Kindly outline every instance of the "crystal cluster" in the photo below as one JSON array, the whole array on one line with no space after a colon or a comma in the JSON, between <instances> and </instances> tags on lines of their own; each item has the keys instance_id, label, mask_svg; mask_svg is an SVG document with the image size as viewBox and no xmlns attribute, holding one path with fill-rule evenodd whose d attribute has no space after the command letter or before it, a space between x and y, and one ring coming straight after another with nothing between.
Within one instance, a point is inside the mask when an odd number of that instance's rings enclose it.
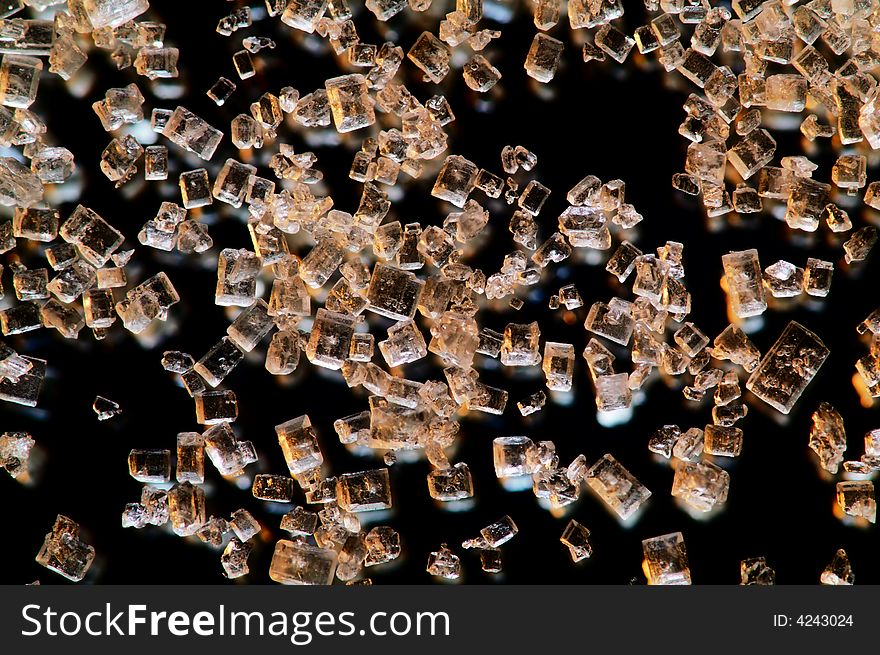
<instances>
[{"instance_id":1,"label":"crystal cluster","mask_svg":"<svg viewBox=\"0 0 880 655\"><path fill-rule=\"evenodd\" d=\"M481 109L493 108L509 79L494 42L510 19L505 7L460 0L441 17L426 0L366 0L366 14L327 0L267 0L264 7L230 7L216 24L215 34L235 44L226 66L197 88L218 119L197 115L183 59L146 0L29 0L8 3L0 29L0 204L11 208L0 224L0 246L12 285L0 312L0 329L13 345L0 342L0 401L37 407L48 362L16 351L46 344L26 334L44 328L67 340L134 338L146 351L185 332L203 308L181 297L171 280L205 268L216 274L213 302L228 313L225 333L200 340L202 357L167 349L160 364L192 399L198 429L129 453L127 465L141 497L123 508L123 527L163 526L218 550L222 574L231 579L249 575L249 555L271 537L262 520L244 508L209 517L206 503L221 476L284 514L279 527L292 538L275 541L269 577L283 584L370 583L364 572L401 556L401 536L389 526L364 527L411 490L399 489L395 466L423 456L429 466L421 492L449 510L473 506L476 461L456 461L462 435L473 419L507 417L509 382L530 381L516 405L529 424L561 404L583 408L586 392L602 428L626 423L660 381L697 409L711 405L711 419L682 430L669 419L649 437L648 450L673 468L672 495L694 513L710 513L727 501L731 475L718 464L741 455L750 396L789 415L830 354L819 335L792 319L762 358L761 319L801 304L817 308L876 252L877 227L863 223L880 205L880 182L869 180L880 138L880 99L872 73L878 63L880 15L869 3L814 0L805 4L735 0L732 5L645 1L643 25L633 24L622 3L538 0L529 8L535 29L518 61L538 93L550 96L568 66L573 44L548 33L567 16L583 61L638 67L651 58L688 91L678 132L685 140L683 170L671 177L674 189L697 198L710 228L751 224L750 215L773 214L792 232L825 232L826 254L773 261L745 245L713 259L727 305L727 326L715 335L695 319L684 242L642 243L637 227L646 217L622 180L585 175L562 196L540 172L537 153L514 141L493 162L477 160L465 139L454 140L451 102L415 81L442 84L460 75ZM562 462L554 441L492 435L493 465L502 487L531 489L539 505L556 513L580 500L582 483L622 521L633 520L652 493L611 454ZM242 370L257 362L283 386L315 374L346 385L363 404L332 421L341 447L385 462L341 472L324 427L303 414L275 425L277 447L238 419L249 407ZM107 133L94 162L76 160L45 121L47 76L57 75L77 98L99 55L137 82L89 91L94 124ZM880 435L869 432L862 457L845 462L846 436L842 415L824 402L815 410L809 443L824 471L866 477L880 469ZM256 89L286 44L334 57L343 70L312 88ZM37 560L72 580L82 580L95 555L74 522L60 515ZM643 540L644 572L650 584L690 584L691 577L681 532ZM856 328L870 343L852 378L865 406L880 396L880 309ZM501 547L521 530L506 514L461 545L478 552L483 572L502 572ZM837 507L848 522L877 520L873 482L854 478L837 482ZM0 435L0 466L28 483L34 439L23 431ZM141 218L104 214L100 196L83 189L97 169ZM462 578L462 561L445 542L428 556L427 573L449 581ZM592 557L591 531L571 519L559 537L575 562ZM323 169L330 146L357 192L348 206ZM741 560L741 584L774 584L775 573L761 557ZM570 282L574 266L600 263L612 292ZM418 222L403 209L420 187L443 216ZM821 576L823 584L852 583L852 570L842 549ZM270 18L295 35L289 44L241 29L262 27ZM494 261L475 256L500 233L513 244ZM98 395L92 407L100 422L120 415L120 404ZM837 147L826 179L810 158ZM587 346L556 332L558 322L581 329ZM779 133L797 129L806 140L802 155ZM268 447L285 460L287 472L268 469ZM160 200L147 208L143 188L153 189ZM236 224L244 241L226 242ZM358 32L395 40L370 43Z\"/></svg>"}]
</instances>

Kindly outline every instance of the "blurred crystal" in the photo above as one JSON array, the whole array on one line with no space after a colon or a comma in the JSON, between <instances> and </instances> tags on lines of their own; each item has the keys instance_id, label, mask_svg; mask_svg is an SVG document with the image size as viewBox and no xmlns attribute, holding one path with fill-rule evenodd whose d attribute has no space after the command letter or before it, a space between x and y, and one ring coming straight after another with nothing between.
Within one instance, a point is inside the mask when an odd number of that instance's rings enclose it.
<instances>
[{"instance_id":1,"label":"blurred crystal","mask_svg":"<svg viewBox=\"0 0 880 655\"><path fill-rule=\"evenodd\" d=\"M567 525L560 539L563 544L568 547L572 561L577 562L592 556L592 547L589 541L590 532L587 528L572 518Z\"/></svg>"},{"instance_id":2,"label":"blurred crystal","mask_svg":"<svg viewBox=\"0 0 880 655\"><path fill-rule=\"evenodd\" d=\"M765 558L761 557L742 560L740 564L741 580L740 585L775 585L776 574L774 570L768 566Z\"/></svg>"},{"instance_id":3,"label":"blurred crystal","mask_svg":"<svg viewBox=\"0 0 880 655\"><path fill-rule=\"evenodd\" d=\"M812 416L813 425L811 429L809 444L811 449L818 455L822 467L830 473L836 474L840 464L843 460L843 453L846 449L846 435L842 417L828 402L822 402Z\"/></svg>"},{"instance_id":4,"label":"blurred crystal","mask_svg":"<svg viewBox=\"0 0 880 655\"><path fill-rule=\"evenodd\" d=\"M854 576L849 559L844 549L838 549L832 560L822 572L820 576L820 582L824 585L850 585L854 584Z\"/></svg>"}]
</instances>

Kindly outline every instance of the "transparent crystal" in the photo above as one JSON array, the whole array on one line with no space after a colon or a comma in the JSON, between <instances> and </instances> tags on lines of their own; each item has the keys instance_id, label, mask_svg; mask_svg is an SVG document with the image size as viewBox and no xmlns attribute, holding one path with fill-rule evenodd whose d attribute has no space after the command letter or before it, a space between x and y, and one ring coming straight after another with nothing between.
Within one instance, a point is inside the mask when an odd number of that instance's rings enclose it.
<instances>
[{"instance_id":1,"label":"transparent crystal","mask_svg":"<svg viewBox=\"0 0 880 655\"><path fill-rule=\"evenodd\" d=\"M788 414L806 387L816 374L830 352L818 337L795 321L791 321L747 381L746 387L757 396L782 413Z\"/></svg>"}]
</instances>

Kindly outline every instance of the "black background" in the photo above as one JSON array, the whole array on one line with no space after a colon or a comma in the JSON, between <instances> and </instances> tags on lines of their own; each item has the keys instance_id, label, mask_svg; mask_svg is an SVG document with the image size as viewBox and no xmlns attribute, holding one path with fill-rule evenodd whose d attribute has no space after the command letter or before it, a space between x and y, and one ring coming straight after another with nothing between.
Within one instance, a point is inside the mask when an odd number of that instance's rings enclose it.
<instances>
[{"instance_id":1,"label":"black background","mask_svg":"<svg viewBox=\"0 0 880 655\"><path fill-rule=\"evenodd\" d=\"M740 559L765 555L782 583L813 584L838 547L848 551L859 582L879 582L876 530L845 526L834 514L834 481L822 476L807 445L812 410L825 399L844 415L849 436L848 459L859 458L864 431L880 426L877 411L862 407L851 383L855 360L867 351L854 328L879 303L876 260L859 267L843 267L841 241L823 227L815 235L794 234L769 213L708 223L698 205L670 188L670 176L683 168L685 141L677 132L690 84L634 51L625 66L582 62L565 19L549 33L565 41L564 64L550 85L537 85L521 68L535 28L523 9L484 54L505 76L493 92L482 97L468 90L456 69L441 86L423 83L410 61L400 68L408 86L421 101L440 91L450 97L457 120L450 125L450 149L501 175L499 152L505 144L522 144L538 155L538 167L519 180L539 179L554 191L539 217L541 240L553 232L568 189L587 173L626 181L626 197L646 218L628 237L647 253L670 239L685 243L686 283L693 296L692 320L712 337L727 325L720 258L726 251L757 247L764 267L782 258L804 267L808 255L838 261L830 297L769 310L753 341L765 353L789 320L798 320L822 337L832 354L788 418L750 398L742 457L720 463L732 474L729 502L706 521L693 520L669 495L673 474L668 464L655 461L645 447L652 431L666 423L701 427L711 421L711 405L685 402L680 391L655 378L629 424L608 429L597 425L591 383L579 355L571 404L549 403L541 413L523 420L514 403L544 385L539 369L509 377L492 360L477 356L482 379L511 392L502 418L473 412L463 421L455 461L467 461L474 475L476 502L472 512L452 513L432 502L425 487L426 461L393 465L394 513L380 520L401 532L405 555L393 565L367 571L376 582L429 582L424 570L428 553L447 541L461 554L467 583L625 583L640 575L641 539L675 531L684 533L695 583L737 583ZM82 524L99 557L87 580L100 583L224 583L218 552L159 528L121 529L120 516L124 503L138 501L141 485L127 476L126 455L131 448L174 448L176 432L197 429L191 400L159 363L162 350L179 349L199 357L223 335L232 315L213 303L217 252L224 247L252 247L241 214L216 204L201 215L210 224L215 247L203 256L178 257L139 247L128 273L133 282L164 269L180 293L162 340L144 348L117 323L108 339L96 343L86 329L72 342L47 329L7 340L21 353L46 358L50 365L37 410L2 404L0 428L32 432L43 460L31 488L0 475L4 515L0 583L61 582L32 560L58 512ZM119 191L97 171L100 153L110 139L89 107L108 88L136 81L147 98L145 110L182 104L227 133L209 168L213 176L226 157L239 157L229 139L229 121L263 93L290 84L305 94L349 70L342 59L307 46L317 43L268 18L227 38L214 33L216 23L236 2L185 3L154 0L150 18L168 23L166 44L180 48L182 100L157 97L157 87L130 71L116 72L103 51L93 50L87 66L95 77L76 98L57 77L44 74L36 111L49 121L49 141L73 150L84 189L80 199L125 233L129 248L162 199L177 200L177 174L202 165L171 145L172 169L168 186L134 181ZM286 471L272 426L307 412L312 419L332 475L382 466L381 459L354 457L339 444L331 425L335 419L367 408L367 394L347 389L340 375L302 363L290 378L274 378L263 369L265 341L223 383L237 393L240 409L236 432L255 443L261 459L247 473ZM636 524L624 528L589 491L561 517L540 508L531 492L503 491L492 472L492 438L517 433L554 441L565 464L582 452L591 463L610 451L654 493ZM479 324L500 331L508 321L540 320L543 340L569 341L579 354L589 337L581 326L591 303L627 293L598 265L567 263L549 268L518 313L501 306L478 313ZM227 516L241 506L253 511L265 528L250 560L252 574L237 582L268 583L268 566L281 515L220 478L208 464L208 514ZM360 186L346 179L351 157L366 130L333 148L306 145L303 130L287 124L279 135L299 151L313 149L337 208L355 211ZM519 524L520 534L503 547L504 574L483 574L476 551L462 552L457 545L506 513ZM407 25L409 9L376 34L374 17L358 6L357 27L364 41L398 40L406 51L422 28L435 31L441 14L452 10L437 0L422 25ZM388 219L439 225L449 210L428 195L435 176L430 170L395 203ZM481 256L467 260L492 273L512 246L506 227L512 207L489 203L491 236ZM260 52L261 72L247 81L238 81L230 59L245 35L272 35L279 47ZM594 558L574 566L558 538L570 517L591 529ZM809 153L798 132L776 132L778 155L810 154L820 165L815 178L828 182L833 151ZM574 282L587 303L567 323L562 312L547 310L547 293ZM239 89L221 109L203 94L221 74L236 81ZM97 393L117 401L125 413L100 424L90 406ZM403 369L410 379L443 379L434 356ZM640 3L629 2L624 20L628 33L648 20ZM368 315L378 342L388 323ZM30 249L23 260L42 267L39 249ZM877 217L851 213L857 227ZM12 286L8 268L3 281L9 298ZM257 155L268 158L277 144ZM63 217L74 205L63 202Z\"/></svg>"}]
</instances>

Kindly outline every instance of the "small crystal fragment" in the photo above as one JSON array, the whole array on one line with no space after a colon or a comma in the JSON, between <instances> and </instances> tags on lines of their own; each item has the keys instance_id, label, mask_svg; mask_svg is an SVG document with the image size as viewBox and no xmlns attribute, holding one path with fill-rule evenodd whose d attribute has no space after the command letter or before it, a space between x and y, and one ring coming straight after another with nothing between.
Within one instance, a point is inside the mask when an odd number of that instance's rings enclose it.
<instances>
[{"instance_id":1,"label":"small crystal fragment","mask_svg":"<svg viewBox=\"0 0 880 655\"><path fill-rule=\"evenodd\" d=\"M211 426L203 435L204 441L205 453L221 475L226 476L237 476L241 474L246 466L257 460L252 443L248 441L239 441L228 422L222 422Z\"/></svg>"},{"instance_id":2,"label":"small crystal fragment","mask_svg":"<svg viewBox=\"0 0 880 655\"><path fill-rule=\"evenodd\" d=\"M31 451L36 441L26 432L5 432L0 437L0 465L11 477L26 479L29 471L29 462Z\"/></svg>"},{"instance_id":3,"label":"small crystal fragment","mask_svg":"<svg viewBox=\"0 0 880 655\"><path fill-rule=\"evenodd\" d=\"M872 226L864 226L854 232L849 240L843 244L845 255L845 262L848 264L865 260L876 243L878 239L878 231L876 227Z\"/></svg>"},{"instance_id":4,"label":"small crystal fragment","mask_svg":"<svg viewBox=\"0 0 880 655\"><path fill-rule=\"evenodd\" d=\"M765 558L761 557L746 559L740 562L741 581L740 585L775 585L776 576L775 572L767 563Z\"/></svg>"},{"instance_id":5,"label":"small crystal fragment","mask_svg":"<svg viewBox=\"0 0 880 655\"><path fill-rule=\"evenodd\" d=\"M445 543L440 546L439 551L431 552L429 556L426 570L429 574L451 580L458 579L461 575L461 567L460 558Z\"/></svg>"},{"instance_id":6,"label":"small crystal fragment","mask_svg":"<svg viewBox=\"0 0 880 655\"><path fill-rule=\"evenodd\" d=\"M812 416L813 425L810 434L809 447L818 455L822 468L835 475L843 459L843 454L846 449L846 435L842 417L828 402L822 402Z\"/></svg>"},{"instance_id":7,"label":"small crystal fragment","mask_svg":"<svg viewBox=\"0 0 880 655\"><path fill-rule=\"evenodd\" d=\"M577 562L592 556L592 547L589 541L590 532L587 528L572 518L567 525L560 539L563 544L568 547L573 562Z\"/></svg>"},{"instance_id":8,"label":"small crystal fragment","mask_svg":"<svg viewBox=\"0 0 880 655\"><path fill-rule=\"evenodd\" d=\"M51 531L46 536L40 550L35 559L42 566L61 575L70 580L77 582L83 579L91 566L95 556L95 549L80 539L80 526L69 518L62 515L58 515Z\"/></svg>"},{"instance_id":9,"label":"small crystal fragment","mask_svg":"<svg viewBox=\"0 0 880 655\"><path fill-rule=\"evenodd\" d=\"M92 407L97 415L99 421L107 420L122 413L119 405L111 400L108 399L101 396L97 396Z\"/></svg>"},{"instance_id":10,"label":"small crystal fragment","mask_svg":"<svg viewBox=\"0 0 880 655\"><path fill-rule=\"evenodd\" d=\"M854 584L854 574L851 567L850 562L845 550L839 549L827 567L822 572L820 576L820 582L824 585L850 585Z\"/></svg>"},{"instance_id":11,"label":"small crystal fragment","mask_svg":"<svg viewBox=\"0 0 880 655\"><path fill-rule=\"evenodd\" d=\"M173 487L168 493L168 499L169 519L173 532L179 536L188 536L196 533L205 523L205 499L204 492L201 487L195 486L188 482L184 482Z\"/></svg>"}]
</instances>

